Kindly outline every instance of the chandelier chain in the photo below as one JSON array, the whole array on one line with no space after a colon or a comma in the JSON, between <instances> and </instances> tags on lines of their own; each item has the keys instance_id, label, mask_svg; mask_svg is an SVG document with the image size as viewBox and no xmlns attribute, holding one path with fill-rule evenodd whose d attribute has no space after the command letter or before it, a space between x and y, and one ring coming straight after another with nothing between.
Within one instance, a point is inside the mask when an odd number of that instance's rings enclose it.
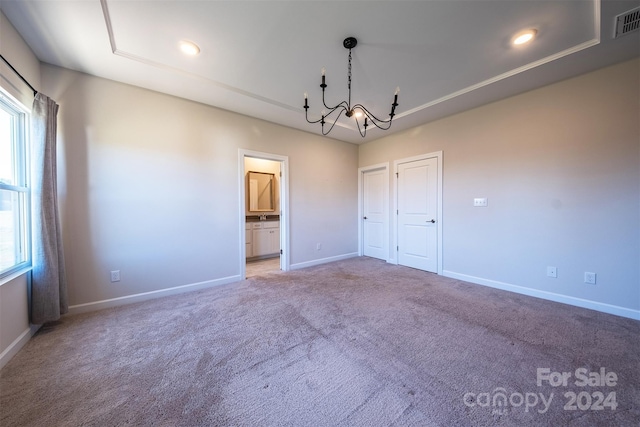
<instances>
[{"instance_id":1,"label":"chandelier chain","mask_svg":"<svg viewBox=\"0 0 640 427\"><path fill-rule=\"evenodd\" d=\"M351 49L349 50L348 67L348 87L351 88L351 84L352 68L352 58Z\"/></svg>"},{"instance_id":2,"label":"chandelier chain","mask_svg":"<svg viewBox=\"0 0 640 427\"><path fill-rule=\"evenodd\" d=\"M351 103L351 91L352 71L352 56L351 49L349 49L348 66L348 104L350 107Z\"/></svg>"}]
</instances>

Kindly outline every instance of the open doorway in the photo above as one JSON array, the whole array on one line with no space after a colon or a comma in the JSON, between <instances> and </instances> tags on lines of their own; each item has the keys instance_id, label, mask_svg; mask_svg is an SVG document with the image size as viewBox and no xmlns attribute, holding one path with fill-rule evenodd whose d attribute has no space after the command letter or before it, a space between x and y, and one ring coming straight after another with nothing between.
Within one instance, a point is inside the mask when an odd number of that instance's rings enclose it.
<instances>
[{"instance_id":1,"label":"open doorway","mask_svg":"<svg viewBox=\"0 0 640 427\"><path fill-rule=\"evenodd\" d=\"M287 181L288 157L245 150L239 150L240 190L240 205L241 243L240 263L241 267L241 276L245 278L277 271L285 271L289 269L288 239L288 186Z\"/></svg>"}]
</instances>

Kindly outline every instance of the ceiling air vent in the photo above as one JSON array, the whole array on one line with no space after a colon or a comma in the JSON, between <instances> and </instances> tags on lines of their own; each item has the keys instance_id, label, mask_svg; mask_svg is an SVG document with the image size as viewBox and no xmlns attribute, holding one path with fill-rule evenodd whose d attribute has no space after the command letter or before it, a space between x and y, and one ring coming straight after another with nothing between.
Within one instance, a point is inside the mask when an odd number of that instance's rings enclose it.
<instances>
[{"instance_id":1,"label":"ceiling air vent","mask_svg":"<svg viewBox=\"0 0 640 427\"><path fill-rule=\"evenodd\" d=\"M614 39L630 33L640 30L640 7L638 7L622 14L616 17L616 29Z\"/></svg>"}]
</instances>

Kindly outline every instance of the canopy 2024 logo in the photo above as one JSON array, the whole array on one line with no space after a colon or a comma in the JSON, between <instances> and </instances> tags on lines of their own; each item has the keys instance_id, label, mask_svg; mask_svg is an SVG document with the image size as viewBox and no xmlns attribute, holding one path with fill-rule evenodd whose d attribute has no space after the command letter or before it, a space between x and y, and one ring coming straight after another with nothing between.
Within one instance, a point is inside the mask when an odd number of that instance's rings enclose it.
<instances>
[{"instance_id":1,"label":"canopy 2024 logo","mask_svg":"<svg viewBox=\"0 0 640 427\"><path fill-rule=\"evenodd\" d=\"M523 393L517 392L508 393L504 387L497 387L491 392L482 392L478 393L468 392L464 394L463 401L466 406L473 407L491 408L492 413L500 415L507 413L510 408L523 408L525 412L534 411L543 414L547 412L554 398L554 392L549 393L548 397L542 392L527 392ZM588 387L593 388L616 387L618 379L617 374L612 371L607 372L605 367L601 367L599 371L590 371L586 368L579 368L572 372L559 372L553 371L549 368L537 368L536 383L539 388L548 385L555 388L574 386L580 388ZM617 407L616 392L607 390L603 391L581 391L569 390L564 393L564 410L599 411L608 409L614 411Z\"/></svg>"}]
</instances>

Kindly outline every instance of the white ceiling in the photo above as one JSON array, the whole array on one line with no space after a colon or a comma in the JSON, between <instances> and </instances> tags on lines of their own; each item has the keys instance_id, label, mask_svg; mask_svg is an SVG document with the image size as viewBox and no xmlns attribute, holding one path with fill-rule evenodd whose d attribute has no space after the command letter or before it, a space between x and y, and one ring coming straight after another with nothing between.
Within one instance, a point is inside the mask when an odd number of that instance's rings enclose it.
<instances>
[{"instance_id":1,"label":"white ceiling","mask_svg":"<svg viewBox=\"0 0 640 427\"><path fill-rule=\"evenodd\" d=\"M305 122L303 92L309 92L310 116L318 119L321 109L320 69L327 67L327 103L334 104L347 99L347 50L341 45L344 37L355 36L359 44L353 51L353 101L362 103L379 117L387 117L396 86L401 88L393 127L387 132L369 128L366 139L361 138L351 119L342 117L329 137L353 143L365 142L467 109L640 55L640 32L613 40L615 16L638 6L640 1L579 0L567 1L499 0L381 1L275 1L37 0L0 0L0 8L43 62L162 92L313 133L320 133L320 126ZM509 43L514 34L526 28L538 29L538 37L529 45L517 48ZM186 58L178 49L178 42L186 38L200 45L201 55Z\"/></svg>"}]
</instances>

